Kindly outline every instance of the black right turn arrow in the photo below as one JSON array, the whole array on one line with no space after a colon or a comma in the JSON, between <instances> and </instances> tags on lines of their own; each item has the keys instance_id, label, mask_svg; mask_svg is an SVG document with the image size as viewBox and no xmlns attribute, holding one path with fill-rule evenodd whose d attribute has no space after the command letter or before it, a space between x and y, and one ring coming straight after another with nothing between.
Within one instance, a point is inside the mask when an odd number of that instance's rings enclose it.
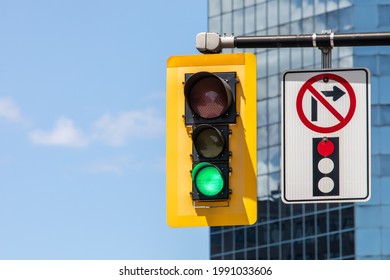
<instances>
[{"instance_id":1,"label":"black right turn arrow","mask_svg":"<svg viewBox=\"0 0 390 280\"><path fill-rule=\"evenodd\" d=\"M334 86L332 91L322 91L323 94L327 97L333 97L333 101L337 101L340 98L345 94L345 92L336 86Z\"/></svg>"}]
</instances>

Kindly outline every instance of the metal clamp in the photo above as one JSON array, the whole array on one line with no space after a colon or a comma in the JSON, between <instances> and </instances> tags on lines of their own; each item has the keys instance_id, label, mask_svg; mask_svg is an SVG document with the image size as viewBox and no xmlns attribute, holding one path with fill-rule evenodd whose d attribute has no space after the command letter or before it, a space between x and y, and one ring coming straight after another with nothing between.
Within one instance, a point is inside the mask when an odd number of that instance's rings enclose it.
<instances>
[{"instance_id":1,"label":"metal clamp","mask_svg":"<svg viewBox=\"0 0 390 280\"><path fill-rule=\"evenodd\" d=\"M315 33L313 33L312 37L313 47L317 47L316 38L317 38L317 34Z\"/></svg>"},{"instance_id":2,"label":"metal clamp","mask_svg":"<svg viewBox=\"0 0 390 280\"><path fill-rule=\"evenodd\" d=\"M234 38L236 37L232 36L234 35L228 36L225 35L221 36L217 33L209 32L202 32L197 34L196 39L196 47L200 52L205 53L219 53L221 52L223 48L234 48Z\"/></svg>"}]
</instances>

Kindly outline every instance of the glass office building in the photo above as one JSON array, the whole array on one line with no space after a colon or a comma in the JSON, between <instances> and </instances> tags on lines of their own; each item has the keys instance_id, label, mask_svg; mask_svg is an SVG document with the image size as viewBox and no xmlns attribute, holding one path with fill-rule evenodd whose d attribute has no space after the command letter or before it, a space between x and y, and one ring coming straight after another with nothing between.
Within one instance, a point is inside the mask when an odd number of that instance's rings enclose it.
<instances>
[{"instance_id":1,"label":"glass office building","mask_svg":"<svg viewBox=\"0 0 390 280\"><path fill-rule=\"evenodd\" d=\"M246 51L255 53L257 58L258 158L258 222L252 226L214 227L210 228L210 259L390 259L390 47L337 47L332 50L332 68L367 67L371 72L371 116L372 190L371 199L366 203L304 204L285 205L280 198L280 91L280 82L284 71L294 69L321 69L321 51L315 48L245 49L228 49L223 52L241 52ZM390 31L390 0L208 0L208 31L231 35L276 35L321 33L325 29L337 33Z\"/></svg>"}]
</instances>

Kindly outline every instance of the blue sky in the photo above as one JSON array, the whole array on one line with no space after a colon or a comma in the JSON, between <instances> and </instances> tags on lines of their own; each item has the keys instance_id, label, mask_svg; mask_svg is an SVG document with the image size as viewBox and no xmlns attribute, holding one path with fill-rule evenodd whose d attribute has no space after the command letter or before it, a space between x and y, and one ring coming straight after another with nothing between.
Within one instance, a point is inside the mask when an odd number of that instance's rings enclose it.
<instances>
[{"instance_id":1,"label":"blue sky","mask_svg":"<svg viewBox=\"0 0 390 280\"><path fill-rule=\"evenodd\" d=\"M169 56L196 53L195 37L198 32L207 31L207 1L191 0L150 1L100 0L1 0L0 5L0 241L0 259L209 259L209 228L170 229L166 224L165 211L165 97L166 61Z\"/></svg>"}]
</instances>

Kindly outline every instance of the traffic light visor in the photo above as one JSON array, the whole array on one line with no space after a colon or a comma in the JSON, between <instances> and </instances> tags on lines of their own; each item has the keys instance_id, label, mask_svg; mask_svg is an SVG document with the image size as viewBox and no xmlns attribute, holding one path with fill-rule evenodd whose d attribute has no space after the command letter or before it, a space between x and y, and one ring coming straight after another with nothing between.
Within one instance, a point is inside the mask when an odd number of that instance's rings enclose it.
<instances>
[{"instance_id":1,"label":"traffic light visor","mask_svg":"<svg viewBox=\"0 0 390 280\"><path fill-rule=\"evenodd\" d=\"M214 158L218 156L223 152L225 143L224 138L221 132L216 128L210 125L204 124L206 125L201 125L196 127L193 132L193 140L195 147L196 151L202 156L206 158Z\"/></svg>"},{"instance_id":2,"label":"traffic light visor","mask_svg":"<svg viewBox=\"0 0 390 280\"><path fill-rule=\"evenodd\" d=\"M232 91L227 82L212 73L206 72L199 72L192 75L185 84L184 90L187 102L193 112L200 117L207 119L213 119L222 116L228 109L232 102Z\"/></svg>"},{"instance_id":3,"label":"traffic light visor","mask_svg":"<svg viewBox=\"0 0 390 280\"><path fill-rule=\"evenodd\" d=\"M223 176L221 172L218 167L210 163L206 162L202 162L195 166L192 172L192 178L194 182L196 187L202 195L209 196L209 197L214 196L220 193L224 186L224 181Z\"/></svg>"}]
</instances>

